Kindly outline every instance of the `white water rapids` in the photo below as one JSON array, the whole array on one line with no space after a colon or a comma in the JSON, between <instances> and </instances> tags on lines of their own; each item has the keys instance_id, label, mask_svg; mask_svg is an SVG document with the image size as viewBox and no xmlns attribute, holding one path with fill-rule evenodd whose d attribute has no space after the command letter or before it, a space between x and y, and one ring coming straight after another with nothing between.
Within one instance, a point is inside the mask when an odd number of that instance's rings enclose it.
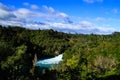
<instances>
[{"instance_id":1,"label":"white water rapids","mask_svg":"<svg viewBox=\"0 0 120 80\"><path fill-rule=\"evenodd\" d=\"M53 58L46 59L40 60L37 62L37 66L48 68L54 66L52 65L58 64L61 60L62 62L62 58L63 54L59 54L61 55L56 56Z\"/></svg>"}]
</instances>

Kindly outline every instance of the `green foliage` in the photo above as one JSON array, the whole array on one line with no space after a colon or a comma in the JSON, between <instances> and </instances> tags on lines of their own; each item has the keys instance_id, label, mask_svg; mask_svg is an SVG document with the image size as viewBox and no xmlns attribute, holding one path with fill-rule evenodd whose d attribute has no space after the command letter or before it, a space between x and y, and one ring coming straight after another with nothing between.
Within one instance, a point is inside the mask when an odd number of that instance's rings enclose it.
<instances>
[{"instance_id":1,"label":"green foliage","mask_svg":"<svg viewBox=\"0 0 120 80\"><path fill-rule=\"evenodd\" d=\"M26 52L27 48L25 45L21 45L23 46L17 47L17 49L15 53L17 53L12 56L8 56L7 60L4 62L2 62L2 67L1 65L2 68L6 68L13 65L22 58L22 55Z\"/></svg>"},{"instance_id":2,"label":"green foliage","mask_svg":"<svg viewBox=\"0 0 120 80\"><path fill-rule=\"evenodd\" d=\"M30 80L32 76L35 79L33 80L37 80L41 79L41 76L45 76L40 73L39 68L35 67L34 69L33 64L34 54L37 54L37 57L38 59L43 58L53 57L62 53L69 47L69 43L68 41L69 35L64 33L58 32L51 29L52 30L31 30L23 28L16 26L12 27L14 26L4 27L0 26L0 62L1 60L0 64L1 68L0 69L0 80Z\"/></svg>"},{"instance_id":3,"label":"green foliage","mask_svg":"<svg viewBox=\"0 0 120 80\"><path fill-rule=\"evenodd\" d=\"M71 59L67 59L66 65L72 69L77 67L78 66L78 62L79 58L78 60L74 55Z\"/></svg>"},{"instance_id":4,"label":"green foliage","mask_svg":"<svg viewBox=\"0 0 120 80\"><path fill-rule=\"evenodd\" d=\"M74 45L65 51L63 57L63 61L61 65L64 65L60 67L62 68L61 69L60 78L62 73L62 79L64 79L66 75L66 79L69 76L68 80L89 80L104 79L109 77L113 75L119 75L120 68L119 66L120 58L118 58L120 53L118 52L120 51L119 42L113 42L116 40L116 36L112 36L112 39L114 40L110 40L111 38L111 36L107 35L102 36L100 35L92 35L94 34L80 38L77 38L76 43L74 43ZM118 38L118 35L117 36Z\"/></svg>"},{"instance_id":5,"label":"green foliage","mask_svg":"<svg viewBox=\"0 0 120 80\"><path fill-rule=\"evenodd\" d=\"M120 73L120 33L116 32L110 35L98 35L92 34L88 35L82 34L68 34L60 32L55 31L51 29L49 30L31 30L23 28L17 26L11 27L12 26L6 27L4 27L0 26L0 67L0 80L51 80L107 80L115 79L119 79ZM44 69L44 72L41 72L39 67L35 66L33 66L33 62L34 56L36 53L38 59L42 58L46 58L53 57L60 54L63 53L63 61L52 69Z\"/></svg>"}]
</instances>

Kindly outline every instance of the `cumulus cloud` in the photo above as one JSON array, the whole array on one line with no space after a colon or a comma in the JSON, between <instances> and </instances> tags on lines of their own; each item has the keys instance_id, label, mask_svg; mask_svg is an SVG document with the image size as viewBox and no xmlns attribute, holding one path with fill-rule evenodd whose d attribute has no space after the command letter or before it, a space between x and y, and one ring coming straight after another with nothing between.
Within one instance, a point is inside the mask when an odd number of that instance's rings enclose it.
<instances>
[{"instance_id":1,"label":"cumulus cloud","mask_svg":"<svg viewBox=\"0 0 120 80\"><path fill-rule=\"evenodd\" d=\"M56 15L59 17L64 17L64 18L68 17L68 15L64 13L61 12Z\"/></svg>"},{"instance_id":2,"label":"cumulus cloud","mask_svg":"<svg viewBox=\"0 0 120 80\"><path fill-rule=\"evenodd\" d=\"M44 9L43 13L42 11L37 11L25 8L20 8L13 10L9 9L9 7L4 5L0 3L0 24L4 25L8 25L21 26L32 29L52 29L65 32L76 33L88 33L86 34L91 33L102 34L106 34L111 33L115 31L115 29L107 27L108 28L97 26L96 24L92 23L89 21L84 20L79 22L73 22L70 18L70 16L63 12L56 11L54 8L46 6L43 7ZM98 20L103 19L98 17ZM49 21L46 20L50 19L49 20ZM35 10L35 7L34 8Z\"/></svg>"},{"instance_id":3,"label":"cumulus cloud","mask_svg":"<svg viewBox=\"0 0 120 80\"><path fill-rule=\"evenodd\" d=\"M79 24L83 27L86 27L84 28L89 27L95 26L90 22L88 21L81 21Z\"/></svg>"},{"instance_id":4,"label":"cumulus cloud","mask_svg":"<svg viewBox=\"0 0 120 80\"><path fill-rule=\"evenodd\" d=\"M89 3L99 2L103 2L103 0L83 0L84 2Z\"/></svg>"},{"instance_id":5,"label":"cumulus cloud","mask_svg":"<svg viewBox=\"0 0 120 80\"><path fill-rule=\"evenodd\" d=\"M1 3L0 6L0 19L4 19L11 20L10 22L13 21L17 23L20 22L26 22L27 23L33 21L34 23L37 19L39 23L39 19L41 21L47 21L49 18L50 23L52 21L53 22L55 21L58 22L56 21L61 22L63 21L68 23L69 21L70 23L70 19L66 13L65 15L65 13L54 10L54 8L46 6L44 6L44 8L46 12L38 11L33 11L35 10L32 11L31 9L23 8L19 8L14 10L10 10L9 7L6 6ZM28 3L24 3L24 5L27 5L32 6L32 9L37 9L40 8L36 5L31 5Z\"/></svg>"},{"instance_id":6,"label":"cumulus cloud","mask_svg":"<svg viewBox=\"0 0 120 80\"><path fill-rule=\"evenodd\" d=\"M37 18L38 17L39 18L44 16L46 15L40 12L35 12L25 8L20 8L17 10L13 11L14 15L18 16L17 17L17 18L21 18L28 19Z\"/></svg>"},{"instance_id":7,"label":"cumulus cloud","mask_svg":"<svg viewBox=\"0 0 120 80\"><path fill-rule=\"evenodd\" d=\"M15 17L13 14L4 10L0 9L0 19L5 19Z\"/></svg>"},{"instance_id":8,"label":"cumulus cloud","mask_svg":"<svg viewBox=\"0 0 120 80\"><path fill-rule=\"evenodd\" d=\"M108 10L110 11L107 11L104 13L108 15L113 14L118 14L119 13L119 9L115 8L111 9Z\"/></svg>"},{"instance_id":9,"label":"cumulus cloud","mask_svg":"<svg viewBox=\"0 0 120 80\"><path fill-rule=\"evenodd\" d=\"M23 5L27 6L31 5L27 2L24 2Z\"/></svg>"},{"instance_id":10,"label":"cumulus cloud","mask_svg":"<svg viewBox=\"0 0 120 80\"><path fill-rule=\"evenodd\" d=\"M118 9L114 8L113 10L112 8L112 12L116 14L118 13Z\"/></svg>"},{"instance_id":11,"label":"cumulus cloud","mask_svg":"<svg viewBox=\"0 0 120 80\"><path fill-rule=\"evenodd\" d=\"M39 9L39 7L37 5L33 4L32 6L31 4L31 9Z\"/></svg>"},{"instance_id":12,"label":"cumulus cloud","mask_svg":"<svg viewBox=\"0 0 120 80\"><path fill-rule=\"evenodd\" d=\"M102 17L98 17L94 19L97 21L105 21L106 19Z\"/></svg>"},{"instance_id":13,"label":"cumulus cloud","mask_svg":"<svg viewBox=\"0 0 120 80\"><path fill-rule=\"evenodd\" d=\"M24 8L21 8L15 11L14 12L15 15L19 18L26 18L24 17L28 18L29 16L35 14L29 10Z\"/></svg>"},{"instance_id":14,"label":"cumulus cloud","mask_svg":"<svg viewBox=\"0 0 120 80\"><path fill-rule=\"evenodd\" d=\"M22 27L25 23L29 23L34 20L31 19L39 17L39 18L44 15L42 13L34 12L32 10L24 8L15 9L15 10L10 8L9 6L3 5L1 2L0 5L0 24L5 25L17 25L21 26L22 24Z\"/></svg>"},{"instance_id":15,"label":"cumulus cloud","mask_svg":"<svg viewBox=\"0 0 120 80\"><path fill-rule=\"evenodd\" d=\"M88 21L82 21L78 23L68 24L70 23L48 23L44 25L36 24L29 24L25 25L27 26L27 28L37 29L41 28L39 29L54 29L55 30L64 32L69 33L69 32L72 33L83 33L88 34L92 33L99 34L109 34L115 31L115 29L114 28L110 28L100 27Z\"/></svg>"},{"instance_id":16,"label":"cumulus cloud","mask_svg":"<svg viewBox=\"0 0 120 80\"><path fill-rule=\"evenodd\" d=\"M11 11L11 8L6 6L5 4L4 6L1 2L0 5L0 9L7 11Z\"/></svg>"},{"instance_id":17,"label":"cumulus cloud","mask_svg":"<svg viewBox=\"0 0 120 80\"><path fill-rule=\"evenodd\" d=\"M49 7L45 5L42 7L50 13L54 13L56 11L51 7Z\"/></svg>"},{"instance_id":18,"label":"cumulus cloud","mask_svg":"<svg viewBox=\"0 0 120 80\"><path fill-rule=\"evenodd\" d=\"M47 12L49 14L53 16L53 15L58 18L58 17L61 18L59 17L66 18L68 17L68 15L62 12L56 11L55 12L54 8L46 6L45 4L43 7Z\"/></svg>"},{"instance_id":19,"label":"cumulus cloud","mask_svg":"<svg viewBox=\"0 0 120 80\"><path fill-rule=\"evenodd\" d=\"M88 21L82 21L78 23L69 24L63 23L54 23L49 25L54 26L53 28L56 29L66 32L77 33L84 33L88 34L92 33L99 34L108 34L113 32L114 31L116 30L114 28L110 28L100 27Z\"/></svg>"},{"instance_id":20,"label":"cumulus cloud","mask_svg":"<svg viewBox=\"0 0 120 80\"><path fill-rule=\"evenodd\" d=\"M40 8L35 4L31 4L27 2L24 2L23 5L31 8L31 9L35 9L36 10Z\"/></svg>"},{"instance_id":21,"label":"cumulus cloud","mask_svg":"<svg viewBox=\"0 0 120 80\"><path fill-rule=\"evenodd\" d=\"M45 5L43 7L45 10L48 16L47 15L47 20L51 20L51 19L55 21L67 23L73 23L73 22L66 13L57 11L53 8L51 7L49 7Z\"/></svg>"},{"instance_id":22,"label":"cumulus cloud","mask_svg":"<svg viewBox=\"0 0 120 80\"><path fill-rule=\"evenodd\" d=\"M12 12L12 10L8 7L4 5L1 3L0 4L0 19L5 19L3 20L10 18L15 18L16 17Z\"/></svg>"}]
</instances>

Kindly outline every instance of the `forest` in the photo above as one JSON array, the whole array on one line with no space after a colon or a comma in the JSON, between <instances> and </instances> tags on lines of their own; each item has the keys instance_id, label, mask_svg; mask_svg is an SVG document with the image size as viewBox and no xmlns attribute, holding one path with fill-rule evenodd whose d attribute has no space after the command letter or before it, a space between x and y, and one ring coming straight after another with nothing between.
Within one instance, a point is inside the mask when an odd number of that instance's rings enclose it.
<instances>
[{"instance_id":1,"label":"forest","mask_svg":"<svg viewBox=\"0 0 120 80\"><path fill-rule=\"evenodd\" d=\"M108 35L90 34L75 34L59 32L51 29L47 30L43 30L39 29L40 30L34 30L28 29L18 26L7 26L7 27L0 25L0 80L119 80L120 78L120 32L115 32ZM33 63L35 54L37 55L37 59L48 58L56 56L60 54L63 54L63 59L59 64L54 66L53 68L45 69L42 72L39 66L34 66Z\"/></svg>"}]
</instances>

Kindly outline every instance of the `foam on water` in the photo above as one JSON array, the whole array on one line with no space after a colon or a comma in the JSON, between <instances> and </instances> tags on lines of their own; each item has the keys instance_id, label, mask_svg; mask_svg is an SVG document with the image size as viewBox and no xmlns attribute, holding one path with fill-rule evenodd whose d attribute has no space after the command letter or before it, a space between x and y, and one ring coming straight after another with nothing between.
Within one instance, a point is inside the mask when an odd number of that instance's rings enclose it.
<instances>
[{"instance_id":1,"label":"foam on water","mask_svg":"<svg viewBox=\"0 0 120 80\"><path fill-rule=\"evenodd\" d=\"M56 57L47 59L41 60L40 59L37 63L38 66L43 67L47 67L47 68L59 63L61 60L62 62L62 58L63 54L61 54L57 56Z\"/></svg>"}]
</instances>

